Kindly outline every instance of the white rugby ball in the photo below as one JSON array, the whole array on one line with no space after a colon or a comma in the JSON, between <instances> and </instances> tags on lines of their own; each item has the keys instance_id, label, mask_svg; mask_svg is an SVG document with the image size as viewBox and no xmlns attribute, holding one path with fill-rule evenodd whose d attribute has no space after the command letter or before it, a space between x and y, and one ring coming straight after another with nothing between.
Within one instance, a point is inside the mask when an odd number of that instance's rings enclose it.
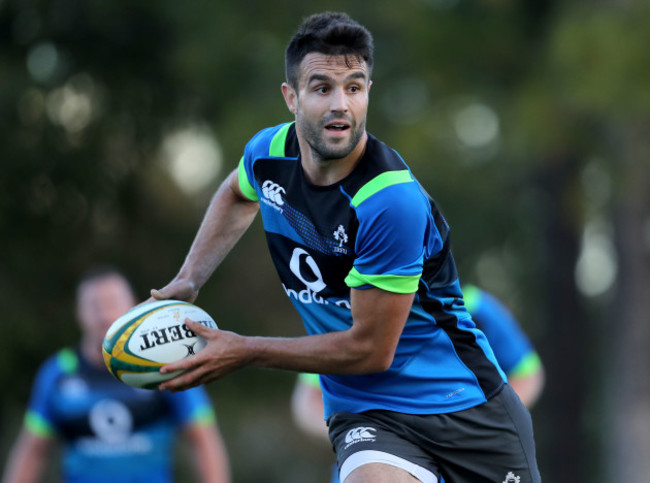
<instances>
[{"instance_id":1,"label":"white rugby ball","mask_svg":"<svg viewBox=\"0 0 650 483\"><path fill-rule=\"evenodd\" d=\"M209 314L197 306L187 302L175 300L165 300L152 302L137 306L117 319L108 330L104 339L102 349L105 363L109 371L120 381L131 386L148 389L154 389L161 383L179 375L182 371L161 375L159 370L163 365L177 361L195 354L206 345L205 339L191 331L185 324L185 319L188 318L209 328L217 329L217 325Z\"/></svg>"}]
</instances>

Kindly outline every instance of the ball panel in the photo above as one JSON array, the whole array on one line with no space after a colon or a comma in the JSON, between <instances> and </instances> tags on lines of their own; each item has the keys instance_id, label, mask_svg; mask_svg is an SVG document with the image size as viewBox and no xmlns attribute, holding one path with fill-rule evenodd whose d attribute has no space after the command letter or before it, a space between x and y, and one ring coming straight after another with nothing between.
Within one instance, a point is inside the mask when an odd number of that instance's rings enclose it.
<instances>
[{"instance_id":1,"label":"ball panel","mask_svg":"<svg viewBox=\"0 0 650 483\"><path fill-rule=\"evenodd\" d=\"M102 354L104 362L109 371L110 372L115 376L112 372L110 368L110 362L112 357L105 347L102 347Z\"/></svg>"},{"instance_id":2,"label":"ball panel","mask_svg":"<svg viewBox=\"0 0 650 483\"><path fill-rule=\"evenodd\" d=\"M113 354L113 359L111 360L116 360L123 364L128 364L134 366L140 366L150 368L156 368L163 367L164 363L153 361L139 357L130 355L126 352L122 352L118 355Z\"/></svg>"},{"instance_id":3,"label":"ball panel","mask_svg":"<svg viewBox=\"0 0 650 483\"><path fill-rule=\"evenodd\" d=\"M152 311L171 304L184 304L188 302L172 300L164 300L162 301L156 301L140 305L133 308L124 314L115 321L108 330L106 334L106 338L111 338L115 332L133 320L143 316L148 312Z\"/></svg>"},{"instance_id":4,"label":"ball panel","mask_svg":"<svg viewBox=\"0 0 650 483\"><path fill-rule=\"evenodd\" d=\"M157 372L136 372L120 371L118 374L118 378L127 385L148 389L155 389L159 384L179 375L184 371L177 371L163 375Z\"/></svg>"},{"instance_id":5,"label":"ball panel","mask_svg":"<svg viewBox=\"0 0 650 483\"><path fill-rule=\"evenodd\" d=\"M126 374L131 374L152 375L146 380L149 381L154 376L166 377L169 378L168 374L164 375L164 376L159 373L159 369L164 364L158 364L154 366L147 366L140 364L132 364L115 358L111 358L107 366L112 375L122 382L137 387L143 387L137 382L138 378L133 378L133 383L125 381L124 376Z\"/></svg>"}]
</instances>

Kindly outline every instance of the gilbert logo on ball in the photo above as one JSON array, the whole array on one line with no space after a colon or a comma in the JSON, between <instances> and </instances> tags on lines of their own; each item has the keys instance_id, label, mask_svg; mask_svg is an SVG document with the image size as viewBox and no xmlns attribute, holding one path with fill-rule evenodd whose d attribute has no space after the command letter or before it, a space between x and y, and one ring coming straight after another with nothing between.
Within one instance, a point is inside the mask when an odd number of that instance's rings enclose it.
<instances>
[{"instance_id":1,"label":"gilbert logo on ball","mask_svg":"<svg viewBox=\"0 0 650 483\"><path fill-rule=\"evenodd\" d=\"M194 355L206 345L206 340L191 331L185 324L186 317L209 328L217 329L217 325L209 314L197 306L187 302L172 300L165 300L144 304L134 308L116 320L110 327L105 336L102 349L105 363L112 375L125 384L139 388L153 389L163 382L179 375L180 371L163 375L158 372L163 365Z\"/></svg>"}]
</instances>

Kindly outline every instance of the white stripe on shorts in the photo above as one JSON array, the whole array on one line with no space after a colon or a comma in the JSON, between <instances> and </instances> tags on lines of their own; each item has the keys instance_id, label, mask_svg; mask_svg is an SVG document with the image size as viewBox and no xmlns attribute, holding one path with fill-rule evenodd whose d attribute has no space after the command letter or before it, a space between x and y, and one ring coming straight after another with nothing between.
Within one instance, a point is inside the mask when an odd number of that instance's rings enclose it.
<instances>
[{"instance_id":1,"label":"white stripe on shorts","mask_svg":"<svg viewBox=\"0 0 650 483\"><path fill-rule=\"evenodd\" d=\"M391 465L403 469L417 478L423 483L438 483L438 479L435 474L423 467L415 464L409 461L389 453L371 450L364 450L351 455L343 462L340 472L340 481L344 482L347 477L354 470L366 464L373 463L381 463Z\"/></svg>"}]
</instances>

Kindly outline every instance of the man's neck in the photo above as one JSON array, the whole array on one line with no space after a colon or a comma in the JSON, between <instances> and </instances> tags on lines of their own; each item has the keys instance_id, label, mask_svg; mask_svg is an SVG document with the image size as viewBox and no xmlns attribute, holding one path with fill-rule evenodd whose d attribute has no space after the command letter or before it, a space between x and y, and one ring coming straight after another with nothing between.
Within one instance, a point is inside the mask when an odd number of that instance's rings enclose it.
<instances>
[{"instance_id":1,"label":"man's neck","mask_svg":"<svg viewBox=\"0 0 650 483\"><path fill-rule=\"evenodd\" d=\"M104 364L103 357L101 349L101 343L97 344L89 339L85 338L81 342L81 352L83 356L88 362L94 366L98 367L102 367Z\"/></svg>"}]
</instances>

